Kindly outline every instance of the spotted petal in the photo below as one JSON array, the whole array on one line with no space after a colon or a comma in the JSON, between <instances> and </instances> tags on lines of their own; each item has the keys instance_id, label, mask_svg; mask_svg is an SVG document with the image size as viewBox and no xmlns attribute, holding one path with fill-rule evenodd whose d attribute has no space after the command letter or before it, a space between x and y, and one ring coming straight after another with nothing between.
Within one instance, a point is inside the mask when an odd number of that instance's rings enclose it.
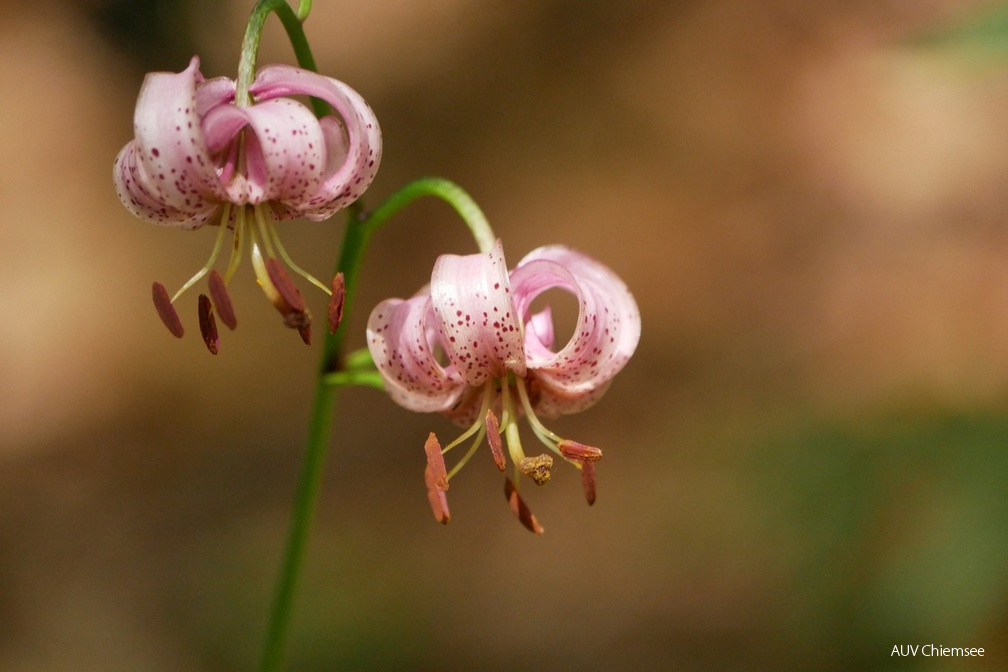
<instances>
[{"instance_id":1,"label":"spotted petal","mask_svg":"<svg viewBox=\"0 0 1008 672\"><path fill-rule=\"evenodd\" d=\"M528 367L540 385L542 396L536 410L547 416L580 411L597 401L613 377L621 370L635 350L640 336L640 316L636 302L626 286L611 270L591 258L561 246L540 247L525 257L511 273L511 283L516 309L526 324L526 354ZM531 315L531 304L536 297L552 287L569 291L578 301L579 313L574 333L569 341L556 352L551 351L552 331L542 324L543 314Z\"/></svg>"},{"instance_id":2,"label":"spotted petal","mask_svg":"<svg viewBox=\"0 0 1008 672\"><path fill-rule=\"evenodd\" d=\"M324 174L318 186L297 197L288 197L277 204L278 218L300 216L316 221L326 219L335 212L356 200L371 183L378 169L382 149L380 128L372 110L358 93L340 81L287 65L270 65L261 70L249 90L259 103L276 98L293 95L309 95L327 102L336 113L322 118L319 122L324 139L326 157Z\"/></svg>"},{"instance_id":3,"label":"spotted petal","mask_svg":"<svg viewBox=\"0 0 1008 672\"><path fill-rule=\"evenodd\" d=\"M489 253L461 256L444 254L436 261L432 274L430 292L439 335L447 356L468 385L479 385L492 377L500 377L511 371L522 377L526 372L522 341L522 326L512 298L502 246L499 239Z\"/></svg>"},{"instance_id":4,"label":"spotted petal","mask_svg":"<svg viewBox=\"0 0 1008 672\"><path fill-rule=\"evenodd\" d=\"M433 322L430 295L422 294L407 300L393 299L380 302L370 314L366 332L368 348L385 384L385 388L394 401L407 409L419 412L446 412L452 409L466 390L466 385L451 368L446 369L437 362L432 345L434 334L427 322Z\"/></svg>"},{"instance_id":5,"label":"spotted petal","mask_svg":"<svg viewBox=\"0 0 1008 672\"><path fill-rule=\"evenodd\" d=\"M194 228L209 220L224 194L209 156L200 122L196 91L198 83L203 81L199 71L199 61L194 56L187 69L180 73L150 73L145 79L138 98L134 119L135 139L125 146L116 159L113 173L118 195L125 206L135 215L150 222ZM206 106L213 105L212 96L228 95L225 89L219 87L209 91L200 103Z\"/></svg>"},{"instance_id":6,"label":"spotted petal","mask_svg":"<svg viewBox=\"0 0 1008 672\"><path fill-rule=\"evenodd\" d=\"M266 201L282 202L295 209L313 197L323 180L326 160L325 136L318 121L307 107L292 99L278 98L247 107L224 105L209 110L203 121L208 150L213 154L221 154L237 144L238 135L244 128L245 171L233 170L232 157L228 156L221 175L230 202L256 204Z\"/></svg>"}]
</instances>

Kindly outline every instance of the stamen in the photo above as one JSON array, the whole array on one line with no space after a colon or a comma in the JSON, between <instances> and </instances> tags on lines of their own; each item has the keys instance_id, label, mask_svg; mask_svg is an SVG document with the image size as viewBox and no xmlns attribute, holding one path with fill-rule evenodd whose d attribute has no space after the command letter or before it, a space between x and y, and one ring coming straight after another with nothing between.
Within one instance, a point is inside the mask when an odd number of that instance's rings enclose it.
<instances>
[{"instance_id":1,"label":"stamen","mask_svg":"<svg viewBox=\"0 0 1008 672\"><path fill-rule=\"evenodd\" d=\"M529 477L538 485L543 485L550 480L553 463L553 458L546 454L533 457L527 457L521 460L519 467L521 471L525 476Z\"/></svg>"},{"instance_id":2,"label":"stamen","mask_svg":"<svg viewBox=\"0 0 1008 672\"><path fill-rule=\"evenodd\" d=\"M341 271L334 276L332 283L332 290L331 297L328 309L328 320L330 333L335 333L342 321L346 290L345 283L344 274Z\"/></svg>"},{"instance_id":3,"label":"stamen","mask_svg":"<svg viewBox=\"0 0 1008 672\"><path fill-rule=\"evenodd\" d=\"M472 427L478 429L476 437L466 454L457 462L447 477L449 481L460 471L476 452L483 439L484 429L481 423L476 422ZM450 448L459 443L462 439L460 438L448 446ZM468 436L464 433L463 437Z\"/></svg>"},{"instance_id":4,"label":"stamen","mask_svg":"<svg viewBox=\"0 0 1008 672\"><path fill-rule=\"evenodd\" d=\"M175 302L183 293L204 276L213 266L219 254L222 247L226 227L221 225L217 236L209 259L206 264L189 279L175 294L170 301Z\"/></svg>"},{"instance_id":5,"label":"stamen","mask_svg":"<svg viewBox=\"0 0 1008 672\"><path fill-rule=\"evenodd\" d=\"M562 439L557 435L543 425L534 412L532 404L530 400L529 395L523 380L518 380L516 386L525 414L531 428L541 442L555 452L557 452L557 445ZM531 380L530 385L535 383Z\"/></svg>"},{"instance_id":6,"label":"stamen","mask_svg":"<svg viewBox=\"0 0 1008 672\"><path fill-rule=\"evenodd\" d=\"M425 483L427 487L428 498L435 520L443 524L448 524L450 517L446 496L444 491L436 487L434 477L432 474L429 466L426 466L424 473Z\"/></svg>"},{"instance_id":7,"label":"stamen","mask_svg":"<svg viewBox=\"0 0 1008 672\"><path fill-rule=\"evenodd\" d=\"M476 452L483 440L486 428L484 423L476 421L463 433L442 450L443 455L475 434L475 438L471 444L469 449L448 474L449 481L462 469ZM488 410L495 390L493 384L488 382L484 387L483 401L480 412L476 417Z\"/></svg>"},{"instance_id":8,"label":"stamen","mask_svg":"<svg viewBox=\"0 0 1008 672\"><path fill-rule=\"evenodd\" d=\"M272 238L269 233L270 225L269 227L259 207L258 206L253 209L253 216L259 232L259 236L263 244L266 251L266 256L271 258L275 256L272 242Z\"/></svg>"},{"instance_id":9,"label":"stamen","mask_svg":"<svg viewBox=\"0 0 1008 672\"><path fill-rule=\"evenodd\" d=\"M220 273L215 269L210 272L209 279L209 291L218 312L222 321L231 330L236 329L237 323L232 304L229 297L224 280Z\"/></svg>"},{"instance_id":10,"label":"stamen","mask_svg":"<svg viewBox=\"0 0 1008 672\"><path fill-rule=\"evenodd\" d=\"M517 489L510 479L505 479L505 493L512 511L523 525L532 532L538 534L542 534L544 530L518 493Z\"/></svg>"},{"instance_id":11,"label":"stamen","mask_svg":"<svg viewBox=\"0 0 1008 672\"><path fill-rule=\"evenodd\" d=\"M462 434L445 447L442 452L447 453L460 444L484 428L480 422L475 422ZM489 382L484 389L484 396L483 403L479 414L483 414L485 410L489 408L489 404L492 397L493 389ZM481 434L477 440L482 440Z\"/></svg>"},{"instance_id":12,"label":"stamen","mask_svg":"<svg viewBox=\"0 0 1008 672\"><path fill-rule=\"evenodd\" d=\"M303 312L291 312L284 315L284 325L298 331L305 345L311 345L311 317L309 312L305 311Z\"/></svg>"},{"instance_id":13,"label":"stamen","mask_svg":"<svg viewBox=\"0 0 1008 672\"><path fill-rule=\"evenodd\" d=\"M214 355L218 354L219 348L219 344L218 333L215 319L213 313L213 307L208 296L200 293L198 301L198 310L200 330L204 341L209 351Z\"/></svg>"},{"instance_id":14,"label":"stamen","mask_svg":"<svg viewBox=\"0 0 1008 672\"><path fill-rule=\"evenodd\" d=\"M500 436L499 422L491 409L487 409L486 413L485 424L488 443L492 452L495 463L498 469L503 473L506 468L506 464L503 452L503 445Z\"/></svg>"},{"instance_id":15,"label":"stamen","mask_svg":"<svg viewBox=\"0 0 1008 672\"><path fill-rule=\"evenodd\" d=\"M254 272L258 284L273 306L282 313L287 312L288 308L287 304L274 285L267 272L264 260L258 245L255 240L254 232L250 231L251 239L252 237L250 254Z\"/></svg>"},{"instance_id":16,"label":"stamen","mask_svg":"<svg viewBox=\"0 0 1008 672\"><path fill-rule=\"evenodd\" d=\"M293 261L282 244L278 234L271 221L267 221L265 216L257 205L255 212L257 220L264 237L268 237L267 244L272 243L275 247L280 258L296 273L328 294L330 293L330 289L324 284L299 266ZM272 256L272 249L268 250Z\"/></svg>"},{"instance_id":17,"label":"stamen","mask_svg":"<svg viewBox=\"0 0 1008 672\"><path fill-rule=\"evenodd\" d=\"M598 461L602 456L602 452L600 449L586 445L576 441L564 439L558 443L558 447L563 456L570 460L586 463L593 463Z\"/></svg>"},{"instance_id":18,"label":"stamen","mask_svg":"<svg viewBox=\"0 0 1008 672\"><path fill-rule=\"evenodd\" d=\"M589 506L594 505L596 498L595 466L593 462L582 462L582 485L586 500Z\"/></svg>"},{"instance_id":19,"label":"stamen","mask_svg":"<svg viewBox=\"0 0 1008 672\"><path fill-rule=\"evenodd\" d=\"M171 333L178 338L182 338L184 331L181 321L170 299L164 286L160 283L154 282L152 288L153 301L157 312L161 320Z\"/></svg>"},{"instance_id":20,"label":"stamen","mask_svg":"<svg viewBox=\"0 0 1008 672\"><path fill-rule=\"evenodd\" d=\"M269 278L278 292L292 312L304 313L306 309L306 305L300 293L283 268L278 259L270 257L265 260L265 267Z\"/></svg>"},{"instance_id":21,"label":"stamen","mask_svg":"<svg viewBox=\"0 0 1008 672\"><path fill-rule=\"evenodd\" d=\"M440 445L434 432L431 432L425 444L425 450L427 461L427 467L431 474L434 485L440 490L447 490L449 486L447 476L447 472Z\"/></svg>"}]
</instances>

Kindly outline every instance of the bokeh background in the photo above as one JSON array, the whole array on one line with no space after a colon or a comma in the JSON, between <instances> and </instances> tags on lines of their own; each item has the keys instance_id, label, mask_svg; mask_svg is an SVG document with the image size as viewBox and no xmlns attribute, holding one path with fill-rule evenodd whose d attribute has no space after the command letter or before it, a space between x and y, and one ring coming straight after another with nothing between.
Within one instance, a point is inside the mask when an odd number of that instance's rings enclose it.
<instances>
[{"instance_id":1,"label":"bokeh background","mask_svg":"<svg viewBox=\"0 0 1008 672\"><path fill-rule=\"evenodd\" d=\"M291 670L991 670L1008 668L1008 63L999 30L958 30L997 5L975 1L682 0L497 2L481 0L318 0L306 29L322 70L351 84L371 102L383 126L386 158L366 200L372 205L415 177L438 174L461 183L483 205L513 262L538 245L561 241L604 260L627 281L640 303L644 332L637 354L596 408L553 424L560 432L604 448L597 505L585 507L575 471L559 469L549 486L525 494L547 532L533 538L510 515L488 453L473 461L451 488L452 524L432 522L421 477L426 432L453 433L446 419L403 412L375 389L343 393L290 649ZM318 353L282 327L244 267L232 291L242 325L212 358L195 335L195 296L181 302L190 333L180 342L165 332L149 301L153 279L176 288L207 259L214 233L166 230L136 222L119 206L110 181L112 159L130 136L135 96L146 70L180 70L198 52L207 76L234 75L249 0L70 0L50 3L5 3L0 10L0 621L0 668L6 672L240 671L256 665L297 474ZM376 237L366 264L350 345L360 346L368 306L422 286L437 255L474 249L449 207L428 201L409 208ZM283 225L283 240L301 265L325 276L335 260L343 224ZM983 646L981 659L894 658L894 645ZM259 62L294 60L277 21L270 22ZM317 314L325 310L325 296L308 296Z\"/></svg>"}]
</instances>

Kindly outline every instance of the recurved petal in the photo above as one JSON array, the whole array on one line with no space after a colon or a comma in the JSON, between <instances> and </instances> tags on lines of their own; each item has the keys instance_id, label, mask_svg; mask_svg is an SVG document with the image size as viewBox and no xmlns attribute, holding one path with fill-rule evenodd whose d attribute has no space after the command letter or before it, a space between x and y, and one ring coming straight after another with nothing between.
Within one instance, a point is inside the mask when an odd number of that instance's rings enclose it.
<instances>
[{"instance_id":1,"label":"recurved petal","mask_svg":"<svg viewBox=\"0 0 1008 672\"><path fill-rule=\"evenodd\" d=\"M308 95L326 101L335 113L320 119L325 139L326 156L324 177L318 187L308 197L298 201L292 200L284 204L292 210L280 215L302 216L315 221L326 219L335 212L356 200L368 187L376 174L380 162L382 146L380 129L374 113L363 98L353 89L340 81L287 65L273 65L262 68L250 90L258 101L293 95Z\"/></svg>"},{"instance_id":2,"label":"recurved petal","mask_svg":"<svg viewBox=\"0 0 1008 672\"><path fill-rule=\"evenodd\" d=\"M447 356L468 385L480 385L489 378L503 376L508 370L524 377L526 368L522 342L522 326L513 302L501 243L498 239L490 252L463 256L443 255L437 259L432 274L430 293L438 331Z\"/></svg>"},{"instance_id":3,"label":"recurved petal","mask_svg":"<svg viewBox=\"0 0 1008 672\"><path fill-rule=\"evenodd\" d=\"M199 61L194 57L187 69L180 73L151 73L147 75L139 95L134 116L135 139L125 147L116 163L114 174L118 193L125 206L137 215L152 222L191 225L205 221L224 195L206 148L197 107L196 86L202 79L198 71Z\"/></svg>"},{"instance_id":4,"label":"recurved petal","mask_svg":"<svg viewBox=\"0 0 1008 672\"><path fill-rule=\"evenodd\" d=\"M196 95L197 113L201 118L210 110L220 105L233 103L235 98L236 82L226 77L219 77L208 80L202 80L202 77L197 77Z\"/></svg>"},{"instance_id":5,"label":"recurved petal","mask_svg":"<svg viewBox=\"0 0 1008 672\"><path fill-rule=\"evenodd\" d=\"M240 131L245 128L245 171L232 172L226 168L222 175L227 179L225 186L229 200L236 203L274 201L298 209L313 198L320 188L325 176L326 160L325 136L319 122L308 108L293 99L280 98L265 101L251 107L219 106L209 111L203 121L208 150L213 154L222 152L235 142Z\"/></svg>"},{"instance_id":6,"label":"recurved petal","mask_svg":"<svg viewBox=\"0 0 1008 672\"><path fill-rule=\"evenodd\" d=\"M527 360L540 361L553 355L552 349L555 335L551 308L547 305L543 310L530 316L525 323L525 348Z\"/></svg>"},{"instance_id":7,"label":"recurved petal","mask_svg":"<svg viewBox=\"0 0 1008 672\"><path fill-rule=\"evenodd\" d=\"M548 289L559 288L568 291L578 300L579 314L574 333L569 341L556 352L544 347L526 347L527 363L542 387L543 401L539 408L547 414L576 412L597 401L609 381L621 370L635 350L640 336L640 314L635 300L622 280L609 269L591 258L562 246L551 246L537 249L524 258L511 273L512 290L516 307L523 320L532 322L532 333L542 333L541 316L530 316L530 308L534 299Z\"/></svg>"},{"instance_id":8,"label":"recurved petal","mask_svg":"<svg viewBox=\"0 0 1008 672\"><path fill-rule=\"evenodd\" d=\"M581 390L572 392L569 388L558 386L550 386L549 381L539 381L538 395L533 404L535 412L539 417L548 418L555 418L561 415L578 413L591 407L601 399L610 386L612 379L611 379L587 391Z\"/></svg>"},{"instance_id":9,"label":"recurved petal","mask_svg":"<svg viewBox=\"0 0 1008 672\"><path fill-rule=\"evenodd\" d=\"M408 409L419 412L446 412L452 409L466 390L466 385L451 371L445 369L437 361L431 346L432 334L426 325L431 315L430 296L422 295L407 300L397 299L386 300L377 305L368 318L366 334L369 351L384 381L386 390L395 402Z\"/></svg>"},{"instance_id":10,"label":"recurved petal","mask_svg":"<svg viewBox=\"0 0 1008 672\"><path fill-rule=\"evenodd\" d=\"M135 216L152 223L190 229L202 226L211 218L219 206L207 201L204 208L196 212L183 211L167 205L161 201L156 193L149 192L145 185L149 182L142 168L138 165L136 144L131 141L120 152L113 164L113 178L116 192L125 208Z\"/></svg>"}]
</instances>

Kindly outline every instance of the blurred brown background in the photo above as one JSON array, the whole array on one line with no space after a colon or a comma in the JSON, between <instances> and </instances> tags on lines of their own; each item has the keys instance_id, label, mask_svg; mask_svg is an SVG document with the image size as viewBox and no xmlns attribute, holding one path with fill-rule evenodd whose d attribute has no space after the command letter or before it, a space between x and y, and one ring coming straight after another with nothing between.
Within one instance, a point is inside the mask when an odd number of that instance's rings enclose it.
<instances>
[{"instance_id":1,"label":"blurred brown background","mask_svg":"<svg viewBox=\"0 0 1008 672\"><path fill-rule=\"evenodd\" d=\"M1008 665L1008 201L1008 61L1000 52L920 39L966 19L991 3L697 0L610 3L389 0L372 3L318 0L306 28L322 71L350 83L371 102L383 126L386 158L366 201L373 205L412 178L436 174L459 182L482 204L513 263L535 246L560 241L598 257L622 275L640 301L644 332L637 354L596 408L553 424L562 432L604 448L597 505L586 508L573 469L526 495L547 533L534 539L511 518L488 454L475 459L451 488L452 525L432 523L421 478L425 434L454 432L442 417L411 415L369 388L344 392L290 649L291 670L1003 669ZM0 8L0 270L0 671L235 671L255 668L299 463L318 353L282 327L243 267L232 293L242 325L211 358L195 334L195 297L181 300L186 339L167 335L149 302L151 281L177 287L206 260L214 232L180 233L135 222L119 205L110 181L112 159L131 134L135 96L146 69L179 71L198 52L207 76L233 75L250 2L83 0ZM427 280L436 255L474 249L446 205L416 204L375 237L357 310L346 326L359 347L368 309L384 297L409 295ZM301 265L323 276L332 267L343 228L337 221L283 225L280 235ZM983 659L893 659L893 645L984 646ZM294 61L278 23L271 20L259 62Z\"/></svg>"}]
</instances>

